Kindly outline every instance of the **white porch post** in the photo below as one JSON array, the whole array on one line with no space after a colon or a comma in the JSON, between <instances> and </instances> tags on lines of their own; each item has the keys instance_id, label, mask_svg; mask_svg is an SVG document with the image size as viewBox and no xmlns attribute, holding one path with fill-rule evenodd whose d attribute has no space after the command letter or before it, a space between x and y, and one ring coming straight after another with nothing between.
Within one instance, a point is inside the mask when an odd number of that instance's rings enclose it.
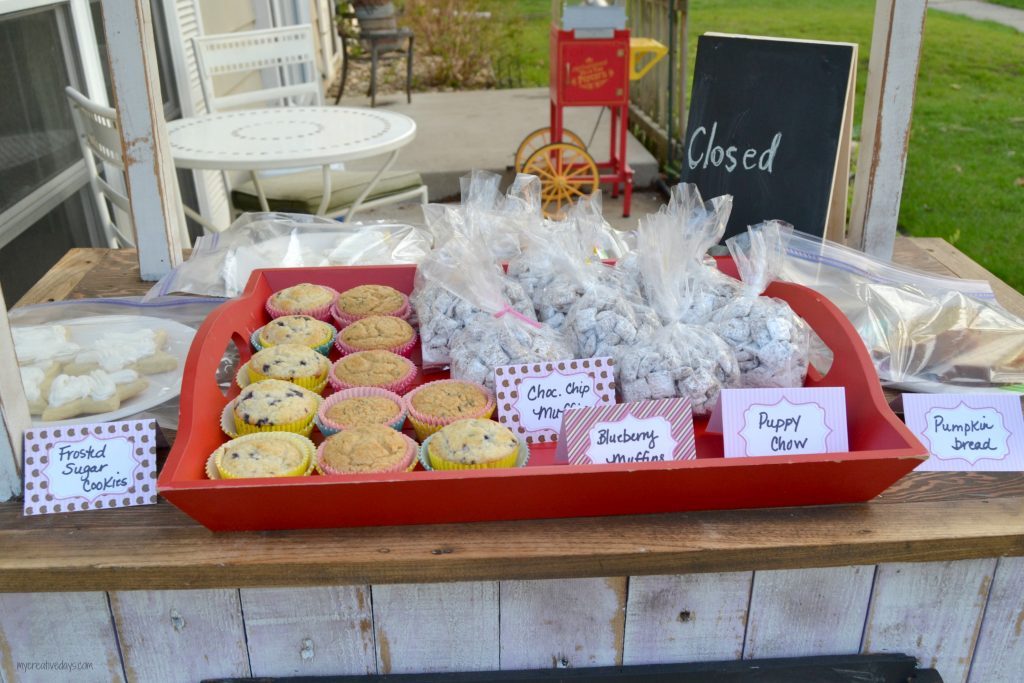
<instances>
[{"instance_id":1,"label":"white porch post","mask_svg":"<svg viewBox=\"0 0 1024 683\"><path fill-rule=\"evenodd\" d=\"M103 22L110 58L110 71L119 126L128 182L128 194L135 231L142 280L157 280L181 262L182 237L185 220L168 144L162 107L150 8L148 0L102 0Z\"/></svg>"},{"instance_id":2,"label":"white porch post","mask_svg":"<svg viewBox=\"0 0 1024 683\"><path fill-rule=\"evenodd\" d=\"M14 347L2 291L0 289L0 502L7 501L21 493L21 478L22 434L31 424L28 404L22 386L18 362L14 352Z\"/></svg>"},{"instance_id":3,"label":"white porch post","mask_svg":"<svg viewBox=\"0 0 1024 683\"><path fill-rule=\"evenodd\" d=\"M869 70L862 121L862 131L847 243L872 255L888 259L892 257L904 178L917 76L920 61L927 0L877 0L874 22Z\"/></svg>"}]
</instances>

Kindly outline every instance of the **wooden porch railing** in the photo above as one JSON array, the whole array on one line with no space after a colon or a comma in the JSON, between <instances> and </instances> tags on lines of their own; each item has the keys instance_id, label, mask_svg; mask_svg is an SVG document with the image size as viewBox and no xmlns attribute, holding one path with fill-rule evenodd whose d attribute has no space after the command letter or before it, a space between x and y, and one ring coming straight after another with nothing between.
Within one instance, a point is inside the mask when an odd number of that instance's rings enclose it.
<instances>
[{"instance_id":1,"label":"wooden porch railing","mask_svg":"<svg viewBox=\"0 0 1024 683\"><path fill-rule=\"evenodd\" d=\"M688 108L685 79L690 70L687 61L687 22L688 0L627 0L628 25L634 37L652 38L669 47L669 54L642 79L630 84L630 115L634 131L657 158L662 167L672 169L679 157L677 145L685 132L686 118Z\"/></svg>"}]
</instances>

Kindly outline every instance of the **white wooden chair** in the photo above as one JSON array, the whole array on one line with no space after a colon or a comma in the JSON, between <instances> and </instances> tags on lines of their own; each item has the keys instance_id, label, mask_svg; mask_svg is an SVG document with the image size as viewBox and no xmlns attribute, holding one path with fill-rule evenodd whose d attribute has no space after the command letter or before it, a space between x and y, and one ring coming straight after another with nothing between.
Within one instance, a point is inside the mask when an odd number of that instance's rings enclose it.
<instances>
[{"instance_id":1,"label":"white wooden chair","mask_svg":"<svg viewBox=\"0 0 1024 683\"><path fill-rule=\"evenodd\" d=\"M70 106L90 181L90 186L95 197L105 241L110 249L135 245L134 229L131 223L129 199L120 188L124 187L124 165L115 109L96 104L71 87L66 87L65 92ZM105 176L113 171L122 174L118 182Z\"/></svg>"},{"instance_id":2,"label":"white wooden chair","mask_svg":"<svg viewBox=\"0 0 1024 683\"><path fill-rule=\"evenodd\" d=\"M66 86L65 91L72 114L101 222L105 240L109 248L134 247L136 243L128 197L122 189L126 186L124 178L125 167L119 133L116 110L92 101L73 88ZM183 206L184 213L203 227L206 231L217 232L221 230L187 206ZM192 244L185 224L180 227L183 245ZM112 176L115 172L120 176L115 180Z\"/></svg>"},{"instance_id":3,"label":"white wooden chair","mask_svg":"<svg viewBox=\"0 0 1024 683\"><path fill-rule=\"evenodd\" d=\"M201 36L192 39L204 98L209 112L214 113L247 106L322 106L324 101L313 31L310 24L238 33ZM348 216L352 207L365 208L413 200L427 203L427 189L418 173L411 171L389 171L392 158L379 176L373 172L350 172L339 166L330 168L330 183L326 185L323 168L252 173L250 180L232 184L231 200L235 211L257 211L264 210L318 214L320 207L326 207L322 214L329 217ZM266 87L245 92L218 94L216 86L223 86L222 78L256 72ZM287 82L294 79L300 69L305 80L299 82ZM324 203L325 188L331 194Z\"/></svg>"}]
</instances>

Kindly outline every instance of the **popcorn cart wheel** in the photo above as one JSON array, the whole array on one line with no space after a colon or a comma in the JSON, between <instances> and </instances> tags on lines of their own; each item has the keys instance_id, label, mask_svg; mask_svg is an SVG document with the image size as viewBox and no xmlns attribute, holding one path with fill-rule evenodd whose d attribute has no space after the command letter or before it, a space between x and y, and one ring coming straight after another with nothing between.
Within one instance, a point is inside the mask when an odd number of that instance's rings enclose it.
<instances>
[{"instance_id":1,"label":"popcorn cart wheel","mask_svg":"<svg viewBox=\"0 0 1024 683\"><path fill-rule=\"evenodd\" d=\"M579 198L592 195L599 190L601 179L597 164L583 146L562 142L544 145L532 153L525 161L521 172L538 176L541 182L542 212L546 218L554 220L562 219L567 211Z\"/></svg>"},{"instance_id":2,"label":"popcorn cart wheel","mask_svg":"<svg viewBox=\"0 0 1024 683\"><path fill-rule=\"evenodd\" d=\"M536 150L555 141L552 137L552 128L548 126L532 131L520 144L515 155L514 168L518 174L522 172L526 161ZM562 134L562 141L570 143L584 149L586 145L582 139L571 130L563 129Z\"/></svg>"}]
</instances>

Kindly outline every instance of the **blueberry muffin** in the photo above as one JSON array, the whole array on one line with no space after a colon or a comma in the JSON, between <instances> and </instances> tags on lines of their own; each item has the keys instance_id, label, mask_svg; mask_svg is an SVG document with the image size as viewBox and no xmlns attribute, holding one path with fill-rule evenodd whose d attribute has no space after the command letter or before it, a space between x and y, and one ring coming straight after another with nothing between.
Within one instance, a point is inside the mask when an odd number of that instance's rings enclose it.
<instances>
[{"instance_id":1,"label":"blueberry muffin","mask_svg":"<svg viewBox=\"0 0 1024 683\"><path fill-rule=\"evenodd\" d=\"M286 431L300 433L306 435L310 433L313 419L321 403L321 398L313 392L282 380L270 379L257 382L244 388L234 403L233 414L236 434L245 434L266 431Z\"/></svg>"},{"instance_id":2,"label":"blueberry muffin","mask_svg":"<svg viewBox=\"0 0 1024 683\"><path fill-rule=\"evenodd\" d=\"M253 355L247 364L249 379L253 382L269 379L285 380L314 391L319 392L326 383L327 374L330 369L330 363L326 357L307 347L295 344L282 344L264 349Z\"/></svg>"},{"instance_id":3,"label":"blueberry muffin","mask_svg":"<svg viewBox=\"0 0 1024 683\"><path fill-rule=\"evenodd\" d=\"M312 442L300 435L282 432L245 435L228 442L216 450L211 457L218 475L224 479L263 477L283 477L302 476L310 472L315 448Z\"/></svg>"},{"instance_id":4,"label":"blueberry muffin","mask_svg":"<svg viewBox=\"0 0 1024 683\"><path fill-rule=\"evenodd\" d=\"M519 455L520 442L510 429L494 421L486 419L465 419L447 425L431 437L426 444L427 455L432 468L439 470L492 468L513 467Z\"/></svg>"},{"instance_id":5,"label":"blueberry muffin","mask_svg":"<svg viewBox=\"0 0 1024 683\"><path fill-rule=\"evenodd\" d=\"M256 338L258 349L266 348L283 344L296 344L314 349L326 356L328 352L335 333L334 327L330 324L305 315L287 315L273 320L258 331Z\"/></svg>"}]
</instances>

